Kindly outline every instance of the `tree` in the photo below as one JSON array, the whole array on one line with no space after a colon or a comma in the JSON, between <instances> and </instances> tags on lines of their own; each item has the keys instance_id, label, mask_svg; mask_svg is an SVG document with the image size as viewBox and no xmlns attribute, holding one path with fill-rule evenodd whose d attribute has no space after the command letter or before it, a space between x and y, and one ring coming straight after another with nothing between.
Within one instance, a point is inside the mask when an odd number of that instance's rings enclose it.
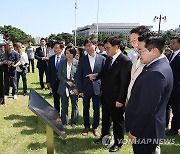
<instances>
[{"instance_id":1,"label":"tree","mask_svg":"<svg viewBox=\"0 0 180 154\"><path fill-rule=\"evenodd\" d=\"M77 47L78 46L83 46L84 44L84 42L87 37L80 35L79 34L76 38Z\"/></svg>"},{"instance_id":2,"label":"tree","mask_svg":"<svg viewBox=\"0 0 180 154\"><path fill-rule=\"evenodd\" d=\"M110 36L104 33L101 34L99 34L98 37L98 41L103 42L105 42L103 41L109 37Z\"/></svg>"},{"instance_id":3,"label":"tree","mask_svg":"<svg viewBox=\"0 0 180 154\"><path fill-rule=\"evenodd\" d=\"M21 30L15 27L13 27L10 25L4 25L4 27L1 27L0 25L0 33L5 34L3 35L8 35L10 40L14 43L15 42L20 42L24 44L28 42L28 40L31 40L33 44L35 44L35 40L32 36L27 34Z\"/></svg>"},{"instance_id":4,"label":"tree","mask_svg":"<svg viewBox=\"0 0 180 154\"><path fill-rule=\"evenodd\" d=\"M173 37L174 36L176 35L171 31L167 31L167 32L162 34L162 36L166 41L166 45L169 45L171 40Z\"/></svg>"}]
</instances>

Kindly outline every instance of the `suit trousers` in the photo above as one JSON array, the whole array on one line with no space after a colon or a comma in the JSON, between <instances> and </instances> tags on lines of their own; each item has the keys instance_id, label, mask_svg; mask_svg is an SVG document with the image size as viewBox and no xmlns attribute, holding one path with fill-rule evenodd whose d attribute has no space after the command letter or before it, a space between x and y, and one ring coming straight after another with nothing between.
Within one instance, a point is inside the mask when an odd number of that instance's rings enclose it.
<instances>
[{"instance_id":1,"label":"suit trousers","mask_svg":"<svg viewBox=\"0 0 180 154\"><path fill-rule=\"evenodd\" d=\"M54 85L55 86L50 87L52 88L52 92L54 101L54 108L58 111L59 115L61 114L60 111L60 96L57 92L59 84L59 81L57 80Z\"/></svg>"},{"instance_id":2,"label":"suit trousers","mask_svg":"<svg viewBox=\"0 0 180 154\"><path fill-rule=\"evenodd\" d=\"M134 144L132 145L134 154L160 154L160 146L156 144Z\"/></svg>"},{"instance_id":3,"label":"suit trousers","mask_svg":"<svg viewBox=\"0 0 180 154\"><path fill-rule=\"evenodd\" d=\"M47 72L47 67L41 67L43 68L39 68L39 75L40 85L42 89L45 88L43 80L44 74L44 72L46 76Z\"/></svg>"},{"instance_id":4,"label":"suit trousers","mask_svg":"<svg viewBox=\"0 0 180 154\"><path fill-rule=\"evenodd\" d=\"M172 92L171 96L169 100L172 110L173 115L171 123L171 129L177 131L178 131L179 128L180 130L180 93L178 92Z\"/></svg>"},{"instance_id":5,"label":"suit trousers","mask_svg":"<svg viewBox=\"0 0 180 154\"><path fill-rule=\"evenodd\" d=\"M102 137L111 133L110 132L111 120L113 123L113 132L115 144L122 145L122 144L123 143L118 141L123 141L124 137L124 116L123 118L124 111L124 107L119 108L115 107L115 103L111 104L107 102L103 99L102 100Z\"/></svg>"},{"instance_id":6,"label":"suit trousers","mask_svg":"<svg viewBox=\"0 0 180 154\"><path fill-rule=\"evenodd\" d=\"M32 67L32 72L34 72L34 59L28 59L29 63L28 72L30 72L30 64Z\"/></svg>"},{"instance_id":7,"label":"suit trousers","mask_svg":"<svg viewBox=\"0 0 180 154\"><path fill-rule=\"evenodd\" d=\"M71 95L68 97L67 98L66 93L65 93L61 96L62 104L62 117L61 115L62 119L62 123L63 125L67 125L69 122L68 117L68 113L69 99L70 97L72 109L71 114L71 124L77 124L78 120L78 104L77 106L78 99L77 95Z\"/></svg>"},{"instance_id":8,"label":"suit trousers","mask_svg":"<svg viewBox=\"0 0 180 154\"><path fill-rule=\"evenodd\" d=\"M90 128L90 119L89 114L90 104L90 100L92 97L93 107L94 112L93 115L93 119L92 128L95 129L99 126L100 116L100 110L99 112L100 106L100 97L99 95L91 94L93 95L84 94L83 101L83 113L84 127L86 128Z\"/></svg>"},{"instance_id":9,"label":"suit trousers","mask_svg":"<svg viewBox=\"0 0 180 154\"><path fill-rule=\"evenodd\" d=\"M3 73L3 68L4 67L0 66L0 98L4 99L4 86Z\"/></svg>"}]
</instances>

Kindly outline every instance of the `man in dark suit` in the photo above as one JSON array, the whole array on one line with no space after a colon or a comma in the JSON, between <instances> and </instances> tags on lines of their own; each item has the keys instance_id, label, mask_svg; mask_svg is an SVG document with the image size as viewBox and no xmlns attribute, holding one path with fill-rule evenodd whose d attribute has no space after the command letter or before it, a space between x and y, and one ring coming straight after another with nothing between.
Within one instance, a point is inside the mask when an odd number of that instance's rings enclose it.
<instances>
[{"instance_id":1,"label":"man in dark suit","mask_svg":"<svg viewBox=\"0 0 180 154\"><path fill-rule=\"evenodd\" d=\"M167 55L168 60L169 58L170 65L172 69L174 81L173 84L173 88L169 101L168 105L169 104L171 106L173 115L171 123L171 129L165 134L169 136L176 135L178 134L178 129L180 129L180 37L176 36L171 40L170 48L174 51L171 54Z\"/></svg>"},{"instance_id":2,"label":"man in dark suit","mask_svg":"<svg viewBox=\"0 0 180 154\"><path fill-rule=\"evenodd\" d=\"M106 58L98 54L97 55L95 51L96 45L96 41L95 41L91 39L86 39L84 43L85 48L88 54L87 55L80 58L78 66L77 77L77 85L78 91L80 96L83 97L83 113L84 125L85 129L83 130L82 135L86 136L90 130L90 118L89 120L90 99L92 99L93 105L94 114L93 115L93 122L92 126L93 130L93 134L96 136L99 136L99 134L97 130L98 125L99 127L100 112L99 114L100 102L100 94L101 80L93 81L90 80L86 75L93 73L99 73L104 64Z\"/></svg>"},{"instance_id":3,"label":"man in dark suit","mask_svg":"<svg viewBox=\"0 0 180 154\"><path fill-rule=\"evenodd\" d=\"M135 82L133 86L129 100L126 108L125 123L126 130L128 134L129 139L133 142L133 150L135 154L145 154L158 153L157 149L158 147L160 151L159 143L163 141L162 140L164 133L166 122L165 118L166 112L166 108L168 100L169 99L173 84L173 78L172 71L166 57L162 55L163 49L165 42L163 37L149 33L147 33L138 38L139 43L138 44L138 52L142 63L146 64L142 72L138 77Z\"/></svg>"},{"instance_id":4,"label":"man in dark suit","mask_svg":"<svg viewBox=\"0 0 180 154\"><path fill-rule=\"evenodd\" d=\"M41 46L37 48L36 47L35 55L35 59L39 60L37 62L37 67L39 70L39 75L40 85L42 90L45 90L45 88L43 80L44 72L46 76L47 71L48 57L48 55L46 45L46 40L43 38L41 38L40 43Z\"/></svg>"},{"instance_id":5,"label":"man in dark suit","mask_svg":"<svg viewBox=\"0 0 180 154\"><path fill-rule=\"evenodd\" d=\"M108 57L103 68L101 72L95 75L91 74L89 75L90 79L102 79L103 84L102 85L102 126L101 137L97 140L95 142L96 144L101 143L103 142L103 138L108 135L110 134L110 129L111 121L112 119L113 125L114 145L109 149L109 152L115 152L119 150L122 145L122 142L121 142L124 138L124 118L123 116L124 112L124 108L127 95L127 91L130 80L130 75L131 71L132 63L128 57L123 54L120 50L120 42L118 38L113 36L113 37L108 38L105 43L105 47L107 52Z\"/></svg>"},{"instance_id":6,"label":"man in dark suit","mask_svg":"<svg viewBox=\"0 0 180 154\"><path fill-rule=\"evenodd\" d=\"M64 47L64 45L59 43L60 42L55 42L54 45L54 51L55 55L54 55L49 58L47 72L47 86L50 88L52 88L52 90L54 101L54 106L56 110L57 110L59 114L60 112L60 96L57 92L59 84L59 80L57 76L57 74L60 62L61 61L66 58L63 54L62 52Z\"/></svg>"}]
</instances>

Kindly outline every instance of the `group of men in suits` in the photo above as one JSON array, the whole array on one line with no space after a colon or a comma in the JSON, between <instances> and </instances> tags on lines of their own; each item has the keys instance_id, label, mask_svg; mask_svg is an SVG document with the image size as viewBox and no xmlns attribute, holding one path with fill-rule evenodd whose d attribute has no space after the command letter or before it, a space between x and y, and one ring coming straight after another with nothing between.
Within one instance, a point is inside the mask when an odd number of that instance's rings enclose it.
<instances>
[{"instance_id":1,"label":"group of men in suits","mask_svg":"<svg viewBox=\"0 0 180 154\"><path fill-rule=\"evenodd\" d=\"M83 112L84 128L82 135L87 136L89 131L93 131L93 134L100 137L95 143L102 143L105 136L110 135L110 127L112 122L113 124L114 145L110 147L109 152L115 152L119 150L123 144L124 134L124 124L129 138L133 143L133 147L134 153L152 153L156 151L159 146L158 141L164 136L166 111L166 107L169 99L173 113L172 128L169 133L171 135L178 133L179 125L179 84L180 80L179 79L179 56L180 42L178 37L172 39L171 46L175 54L167 56L170 62L170 66L166 57L162 54L165 41L161 36L155 35L149 31L146 27L140 26L137 32L136 40L137 42L136 51L138 55L133 65L135 67L135 71L139 69L139 73L135 75L135 79L131 76L133 72L131 60L120 51L120 42L117 37L113 36L105 40L104 44L107 54L107 58L101 55L96 53L96 42L92 39L85 40L84 44L87 54L79 59L77 75L76 87L78 91L78 95L83 98ZM59 55L61 60L65 58L62 53L63 48L62 44L55 43L54 48L55 55L48 59L47 54L43 49L45 40L41 39L41 47L36 49L35 58L39 60L37 66L39 70L40 84L42 89L45 89L42 76L47 69L47 79L48 87L51 87L53 91L54 103L55 108L60 112L60 97L57 91L59 83L56 66ZM93 117L92 130L91 128L89 112L90 106L90 99L92 99L93 107ZM100 117L100 104L102 104L102 124L101 137L100 135L97 129L99 125ZM137 144L144 139L148 141L146 144ZM149 142L147 139L156 139L157 143ZM126 105L126 109L125 124L123 115L125 110L125 104ZM132 83L129 87L130 80ZM47 61L49 60L48 65L47 67ZM127 99L127 93L129 94Z\"/></svg>"},{"instance_id":2,"label":"group of men in suits","mask_svg":"<svg viewBox=\"0 0 180 154\"><path fill-rule=\"evenodd\" d=\"M102 95L101 99L102 107L102 127L100 139L94 141L96 144L103 143L103 138L110 134L109 130L111 122L113 122L113 126L114 142L113 146L109 148L109 152L115 152L119 150L123 144L124 134L124 119L123 115L126 101L125 127L129 138L133 144L133 150L135 154L146 153L160 153L160 148L159 144L162 140L164 136L166 120L166 107L169 99L171 103L174 117L172 121L172 127L169 133L174 134L178 134L179 124L179 69L179 41L177 37L173 38L171 44L173 50L173 47L175 52L174 59L174 65L170 60L170 65L163 52L165 41L162 37L151 32L142 25L137 32L137 51L138 55L136 61L133 65L136 65L135 70L140 69L139 73L135 75L129 91L129 96L127 100L126 99L130 78L130 73L134 74L131 69L132 62L124 55L119 51L119 43L116 37L111 37L105 41L105 46L108 56L102 69L100 72L87 74L87 77L93 82L97 81L101 78L102 88Z\"/></svg>"}]
</instances>

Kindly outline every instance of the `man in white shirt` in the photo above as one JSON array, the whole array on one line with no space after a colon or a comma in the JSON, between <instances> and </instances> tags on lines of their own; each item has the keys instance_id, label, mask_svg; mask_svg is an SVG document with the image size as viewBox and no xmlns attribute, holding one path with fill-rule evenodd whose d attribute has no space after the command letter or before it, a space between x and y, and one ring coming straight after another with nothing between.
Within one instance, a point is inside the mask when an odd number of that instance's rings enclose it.
<instances>
[{"instance_id":1,"label":"man in white shirt","mask_svg":"<svg viewBox=\"0 0 180 154\"><path fill-rule=\"evenodd\" d=\"M99 109L100 107L100 96L101 80L93 81L92 81L86 76L89 74L95 73L99 73L101 70L103 66L106 58L96 53L95 48L96 50L96 41L92 39L88 38L90 39L86 39L84 43L85 48L88 54L80 58L78 66L77 85L78 91L80 96L83 97L83 115L84 125L85 129L83 130L82 135L86 136L91 129L90 130L91 127L89 114L90 104L90 99L92 99L94 113L93 116L93 120L92 127L94 136L99 136L99 133L97 129L99 125L100 117Z\"/></svg>"}]
</instances>

